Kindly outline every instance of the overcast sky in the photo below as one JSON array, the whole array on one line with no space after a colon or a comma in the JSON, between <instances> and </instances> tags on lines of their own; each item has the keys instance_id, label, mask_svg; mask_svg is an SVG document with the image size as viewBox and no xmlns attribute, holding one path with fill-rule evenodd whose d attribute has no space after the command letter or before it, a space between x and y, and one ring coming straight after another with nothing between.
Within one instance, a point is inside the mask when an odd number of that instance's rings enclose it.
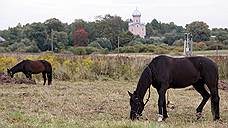
<instances>
[{"instance_id":1,"label":"overcast sky","mask_svg":"<svg viewBox=\"0 0 228 128\"><path fill-rule=\"evenodd\" d=\"M76 19L82 19L86 21L94 21L95 17L99 15L103 15L108 14L120 16L124 20L131 18L132 13L136 8L141 12L142 22L146 23L151 22L154 18L159 21L167 23L169 22L173 22L178 25L184 26L194 21L202 21L206 22L210 28L218 27L216 28L228 28L228 0L89 0L25 0L2 0L0 3L0 30L15 26L19 23L23 24L37 22L43 22L50 18L58 18L63 22L72 23Z\"/></svg>"}]
</instances>

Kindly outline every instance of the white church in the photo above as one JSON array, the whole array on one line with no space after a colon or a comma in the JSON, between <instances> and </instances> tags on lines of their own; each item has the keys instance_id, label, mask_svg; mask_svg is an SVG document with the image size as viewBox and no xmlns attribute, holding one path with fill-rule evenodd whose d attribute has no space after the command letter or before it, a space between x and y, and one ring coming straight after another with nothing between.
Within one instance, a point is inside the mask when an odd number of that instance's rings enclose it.
<instances>
[{"instance_id":1,"label":"white church","mask_svg":"<svg viewBox=\"0 0 228 128\"><path fill-rule=\"evenodd\" d=\"M140 17L141 19L141 13L136 9L135 11L134 9L133 15L132 13L133 19L130 23L129 21L128 28L128 30L134 35L138 35L142 38L144 38L146 34L146 29L145 24L141 23Z\"/></svg>"}]
</instances>

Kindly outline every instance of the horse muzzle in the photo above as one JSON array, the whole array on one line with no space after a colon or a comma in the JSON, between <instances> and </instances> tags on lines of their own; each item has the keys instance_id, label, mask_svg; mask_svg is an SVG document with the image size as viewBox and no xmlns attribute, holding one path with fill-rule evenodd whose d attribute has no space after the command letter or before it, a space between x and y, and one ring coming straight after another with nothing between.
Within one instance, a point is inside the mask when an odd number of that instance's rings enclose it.
<instances>
[{"instance_id":1,"label":"horse muzzle","mask_svg":"<svg viewBox=\"0 0 228 128\"><path fill-rule=\"evenodd\" d=\"M131 112L130 114L130 118L132 121L136 119L139 120L139 119L142 115L143 114L134 113L136 112Z\"/></svg>"}]
</instances>

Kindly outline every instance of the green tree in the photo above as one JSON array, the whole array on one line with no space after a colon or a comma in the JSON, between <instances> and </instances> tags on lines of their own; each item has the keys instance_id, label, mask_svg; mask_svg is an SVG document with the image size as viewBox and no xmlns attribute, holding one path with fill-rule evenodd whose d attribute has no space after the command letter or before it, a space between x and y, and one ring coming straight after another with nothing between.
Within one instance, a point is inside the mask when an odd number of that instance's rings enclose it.
<instances>
[{"instance_id":1,"label":"green tree","mask_svg":"<svg viewBox=\"0 0 228 128\"><path fill-rule=\"evenodd\" d=\"M147 23L146 26L146 35L147 37L154 36L160 36L159 31L160 27L161 29L161 24L155 19L154 19L150 22L152 23Z\"/></svg>"},{"instance_id":2,"label":"green tree","mask_svg":"<svg viewBox=\"0 0 228 128\"><path fill-rule=\"evenodd\" d=\"M118 36L120 36L120 33L126 31L128 31L128 22L121 19L121 17L117 16L105 15L104 17L100 16L98 16L95 22L96 23L95 26L98 39L99 38L106 38L110 40L112 44L113 47L116 48L118 44Z\"/></svg>"},{"instance_id":3,"label":"green tree","mask_svg":"<svg viewBox=\"0 0 228 128\"><path fill-rule=\"evenodd\" d=\"M163 36L165 37L163 40L164 43L170 45L171 45L175 42L176 38L175 40L175 34L171 33L167 33Z\"/></svg>"},{"instance_id":4,"label":"green tree","mask_svg":"<svg viewBox=\"0 0 228 128\"><path fill-rule=\"evenodd\" d=\"M110 41L111 40L109 40L106 38L96 38L98 39L94 41L89 44L89 46L95 47L98 48L108 49L109 51L112 50L112 45Z\"/></svg>"},{"instance_id":5,"label":"green tree","mask_svg":"<svg viewBox=\"0 0 228 128\"><path fill-rule=\"evenodd\" d=\"M36 43L39 49L42 51L50 50L51 47L49 43L48 42L48 35L46 30L46 26L42 23L33 23L29 26L32 28L28 28L28 35L30 35L30 40L34 40Z\"/></svg>"},{"instance_id":6,"label":"green tree","mask_svg":"<svg viewBox=\"0 0 228 128\"><path fill-rule=\"evenodd\" d=\"M219 28L220 29L216 28L213 28L211 32L211 35L216 36L216 40L218 40L220 42L225 42L223 41L228 40L228 30L227 29Z\"/></svg>"},{"instance_id":7,"label":"green tree","mask_svg":"<svg viewBox=\"0 0 228 128\"><path fill-rule=\"evenodd\" d=\"M177 40L183 39L184 35L184 33L178 33L174 32L176 33L172 32L174 33L168 33L164 34L164 37L162 41L164 41L162 42L169 45L173 45L173 43Z\"/></svg>"},{"instance_id":8,"label":"green tree","mask_svg":"<svg viewBox=\"0 0 228 128\"><path fill-rule=\"evenodd\" d=\"M58 19L54 18L53 18L46 20L44 23L45 27L46 25L47 33L49 34L53 31L58 31L56 32L64 31L64 29L65 25Z\"/></svg>"},{"instance_id":9,"label":"green tree","mask_svg":"<svg viewBox=\"0 0 228 128\"><path fill-rule=\"evenodd\" d=\"M205 22L199 21L195 21L191 23L186 25L186 29L188 33L189 32L193 34L193 41L199 42L202 41L208 41L210 36L210 31L209 27Z\"/></svg>"},{"instance_id":10,"label":"green tree","mask_svg":"<svg viewBox=\"0 0 228 128\"><path fill-rule=\"evenodd\" d=\"M165 39L168 44L172 44L173 42L173 38L175 42L176 39L179 39L179 34L180 35L184 35L183 34L185 30L182 26L178 26L174 24L174 22L167 23L163 23L159 22L155 19L154 18L151 22L146 24L146 33L147 31L146 36L148 38L158 37L163 38L163 37L167 38ZM178 36L176 36L174 35L178 35ZM170 36L171 35L173 36Z\"/></svg>"},{"instance_id":11,"label":"green tree","mask_svg":"<svg viewBox=\"0 0 228 128\"><path fill-rule=\"evenodd\" d=\"M123 31L125 32L121 32L119 35L119 43L121 44L118 44L122 47L129 44L135 37L132 33L128 31Z\"/></svg>"},{"instance_id":12,"label":"green tree","mask_svg":"<svg viewBox=\"0 0 228 128\"><path fill-rule=\"evenodd\" d=\"M62 31L62 32L53 31L52 35L53 33L53 46L54 52L59 52L63 50L67 45L68 36L67 33ZM50 41L48 44L52 43L51 42L51 40L48 41Z\"/></svg>"},{"instance_id":13,"label":"green tree","mask_svg":"<svg viewBox=\"0 0 228 128\"><path fill-rule=\"evenodd\" d=\"M22 27L20 23L18 23L18 25L16 27L8 28L8 30L6 30L2 31L2 32L1 36L5 39L11 43L9 44L12 44L21 40L24 36L23 35L23 31Z\"/></svg>"}]
</instances>

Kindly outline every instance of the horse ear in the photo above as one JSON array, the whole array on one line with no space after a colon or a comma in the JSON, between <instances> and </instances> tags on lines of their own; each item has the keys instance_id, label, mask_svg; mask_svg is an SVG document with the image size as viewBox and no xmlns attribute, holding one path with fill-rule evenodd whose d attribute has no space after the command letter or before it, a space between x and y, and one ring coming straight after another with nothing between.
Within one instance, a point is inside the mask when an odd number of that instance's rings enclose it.
<instances>
[{"instance_id":1,"label":"horse ear","mask_svg":"<svg viewBox=\"0 0 228 128\"><path fill-rule=\"evenodd\" d=\"M128 91L129 96L132 97L133 94L132 93Z\"/></svg>"}]
</instances>

